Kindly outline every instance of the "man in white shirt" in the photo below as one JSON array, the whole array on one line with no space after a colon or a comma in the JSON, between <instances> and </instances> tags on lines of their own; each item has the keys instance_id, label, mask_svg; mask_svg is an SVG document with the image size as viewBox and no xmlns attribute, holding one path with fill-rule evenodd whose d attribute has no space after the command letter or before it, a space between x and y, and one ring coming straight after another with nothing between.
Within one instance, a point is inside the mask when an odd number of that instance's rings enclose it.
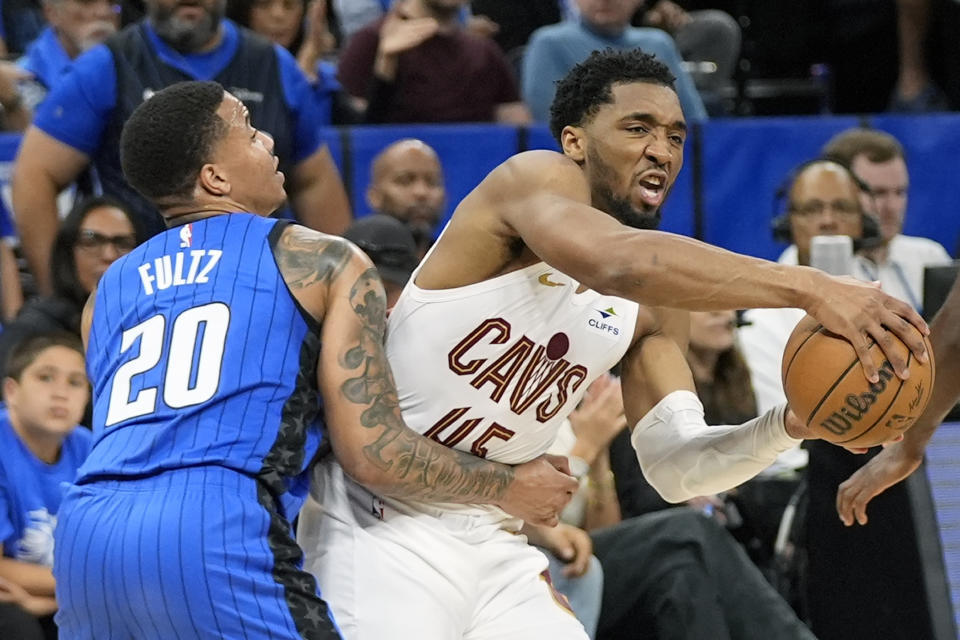
<instances>
[{"instance_id":1,"label":"man in white shirt","mask_svg":"<svg viewBox=\"0 0 960 640\"><path fill-rule=\"evenodd\" d=\"M816 637L902 637L904 620L919 621L924 601L913 594L922 593L922 577L912 524L898 515L909 509L909 499L902 484L884 494L884 504L872 506L876 511L870 527L847 529L834 515L837 486L870 459L841 450L831 451L812 442L806 449L787 450L769 470L806 467L808 511L803 525L807 549L805 589L806 616ZM774 225L782 239L794 242L778 259L781 264L809 264L812 236L842 234L857 239L869 234L875 238L869 251L877 253L877 263L857 255L851 273L860 279L881 280L884 290L896 291L896 284L922 298L922 266L932 241L899 235L905 203L905 188L900 191L901 213L896 224L891 224L891 207L882 203L896 198L896 189L881 190L844 165L830 160L817 160L800 168L788 190L787 211ZM745 316L751 324L740 329L741 349L748 364L760 412L785 400L781 379L781 354L792 330L805 313L799 309L751 309ZM879 605L886 591L905 595L894 613ZM912 246L905 262L894 262L902 239ZM885 211L878 222L870 228L868 216L875 210ZM871 275L868 269L882 264L881 277ZM861 586L855 591L844 588L852 581ZM915 284L906 278L908 273L917 273Z\"/></svg>"},{"instance_id":2,"label":"man in white shirt","mask_svg":"<svg viewBox=\"0 0 960 640\"><path fill-rule=\"evenodd\" d=\"M902 235L902 231L908 202L909 177L904 151L898 140L886 132L862 128L850 128L834 136L823 149L823 155L849 167L869 187L875 215L880 223L881 241L878 246L861 251L854 276L881 282L883 289L892 295L911 304L916 310L922 310L923 296L923 274L926 266L946 264L952 260L942 245L928 238Z\"/></svg>"}]
</instances>

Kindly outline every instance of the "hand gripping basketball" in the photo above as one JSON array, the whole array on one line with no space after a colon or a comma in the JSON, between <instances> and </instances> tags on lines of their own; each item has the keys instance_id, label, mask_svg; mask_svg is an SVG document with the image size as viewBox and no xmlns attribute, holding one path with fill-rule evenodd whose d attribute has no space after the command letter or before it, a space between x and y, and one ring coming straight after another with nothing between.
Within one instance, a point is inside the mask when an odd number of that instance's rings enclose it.
<instances>
[{"instance_id":1,"label":"hand gripping basketball","mask_svg":"<svg viewBox=\"0 0 960 640\"><path fill-rule=\"evenodd\" d=\"M927 362L920 362L904 344L896 339L892 347L907 362L910 373L906 380L897 376L887 355L875 343L870 345L870 353L878 364L878 381L870 383L861 373L858 355L850 343L825 329L812 316L806 316L795 328L784 350L782 365L782 376L785 393L791 408L799 418L817 437L848 448L868 447L895 440L921 415L929 400L935 373L929 341L923 336L929 358Z\"/></svg>"}]
</instances>

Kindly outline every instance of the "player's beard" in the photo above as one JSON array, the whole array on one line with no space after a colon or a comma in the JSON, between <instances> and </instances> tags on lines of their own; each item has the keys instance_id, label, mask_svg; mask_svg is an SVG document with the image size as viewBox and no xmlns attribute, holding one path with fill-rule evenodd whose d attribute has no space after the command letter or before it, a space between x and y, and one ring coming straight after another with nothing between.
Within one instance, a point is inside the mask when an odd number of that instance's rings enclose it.
<instances>
[{"instance_id":1,"label":"player's beard","mask_svg":"<svg viewBox=\"0 0 960 640\"><path fill-rule=\"evenodd\" d=\"M154 3L150 4L149 16L151 25L159 37L176 50L181 53L187 54L196 52L209 45L217 33L226 8L226 0L218 0L210 10L206 10L203 18L196 22L181 20L174 15L177 7L170 8L160 7Z\"/></svg>"},{"instance_id":2,"label":"player's beard","mask_svg":"<svg viewBox=\"0 0 960 640\"><path fill-rule=\"evenodd\" d=\"M639 210L635 208L628 198L616 195L610 185L615 178L615 173L609 168L591 148L587 153L593 172L591 190L592 205L604 211L626 226L639 229L655 230L659 228L661 217L660 206L651 211Z\"/></svg>"}]
</instances>

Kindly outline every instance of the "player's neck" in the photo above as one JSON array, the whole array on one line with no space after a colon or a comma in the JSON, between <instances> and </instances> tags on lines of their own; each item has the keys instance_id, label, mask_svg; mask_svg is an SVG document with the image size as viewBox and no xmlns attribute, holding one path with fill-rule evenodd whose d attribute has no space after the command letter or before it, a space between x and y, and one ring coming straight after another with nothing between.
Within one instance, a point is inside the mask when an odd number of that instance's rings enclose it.
<instances>
[{"instance_id":1,"label":"player's neck","mask_svg":"<svg viewBox=\"0 0 960 640\"><path fill-rule=\"evenodd\" d=\"M172 204L165 206L160 202L160 210L168 228L179 226L214 216L240 212L251 212L245 207L232 201L208 203L191 202L191 203Z\"/></svg>"}]
</instances>

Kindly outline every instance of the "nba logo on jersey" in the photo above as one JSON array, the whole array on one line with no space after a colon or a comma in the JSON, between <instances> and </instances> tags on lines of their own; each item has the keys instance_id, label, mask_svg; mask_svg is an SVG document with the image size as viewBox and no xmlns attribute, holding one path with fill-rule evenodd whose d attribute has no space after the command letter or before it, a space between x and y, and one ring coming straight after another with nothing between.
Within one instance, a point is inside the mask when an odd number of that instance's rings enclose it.
<instances>
[{"instance_id":1,"label":"nba logo on jersey","mask_svg":"<svg viewBox=\"0 0 960 640\"><path fill-rule=\"evenodd\" d=\"M188 248L192 246L192 223L181 227L179 234L180 236L180 248Z\"/></svg>"}]
</instances>

